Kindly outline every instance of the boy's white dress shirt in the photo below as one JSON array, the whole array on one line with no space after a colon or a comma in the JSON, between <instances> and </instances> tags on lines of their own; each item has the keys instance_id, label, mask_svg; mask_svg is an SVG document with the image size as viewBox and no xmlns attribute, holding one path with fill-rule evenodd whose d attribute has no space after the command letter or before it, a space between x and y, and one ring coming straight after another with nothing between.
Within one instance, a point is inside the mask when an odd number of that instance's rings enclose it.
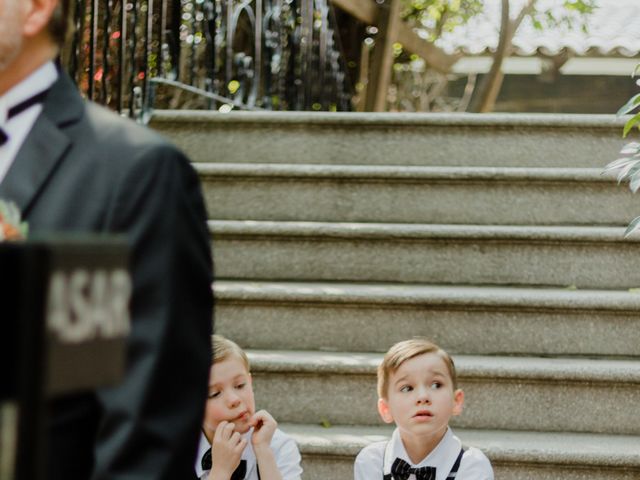
<instances>
[{"instance_id":1,"label":"boy's white dress shirt","mask_svg":"<svg viewBox=\"0 0 640 480\"><path fill-rule=\"evenodd\" d=\"M444 437L432 452L418 464L413 464L406 451L397 428L396 427L389 442L385 441L377 442L369 445L360 452L355 460L354 473L355 480L382 480L384 474L390 473L392 463L397 458L401 458L413 467L431 466L436 467L436 480L445 480L452 468L459 454L461 447L461 441L455 436L449 427ZM493 470L488 459L479 449L472 447L465 447L465 451L460 464L456 480L494 480ZM388 445L390 454L385 461L385 451ZM410 480L415 479L415 475L411 474Z\"/></svg>"},{"instance_id":2,"label":"boy's white dress shirt","mask_svg":"<svg viewBox=\"0 0 640 480\"><path fill-rule=\"evenodd\" d=\"M272 438L270 445L274 453L275 460L278 468L282 476L283 480L300 480L302 472L300 464L301 458L298 448L294 440L289 436L277 428ZM247 441L247 445L242 454L241 459L246 461L246 471L245 480L258 480L257 463L251 442L251 436L253 428L243 435ZM203 470L201 464L201 459L210 447L210 445L204 434L201 434L195 466L196 475L201 480L206 480L210 470Z\"/></svg>"}]
</instances>

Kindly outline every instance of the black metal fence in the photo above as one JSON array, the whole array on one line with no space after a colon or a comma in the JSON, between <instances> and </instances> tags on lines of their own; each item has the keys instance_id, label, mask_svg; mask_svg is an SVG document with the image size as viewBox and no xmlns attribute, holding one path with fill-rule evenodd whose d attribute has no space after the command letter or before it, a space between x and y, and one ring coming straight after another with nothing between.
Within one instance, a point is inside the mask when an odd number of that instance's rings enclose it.
<instances>
[{"instance_id":1,"label":"black metal fence","mask_svg":"<svg viewBox=\"0 0 640 480\"><path fill-rule=\"evenodd\" d=\"M73 37L63 53L63 61L81 89L90 99L144 120L152 108L178 108L300 110L351 110L352 83L347 76L332 6L324 0L76 0L73 4Z\"/></svg>"}]
</instances>

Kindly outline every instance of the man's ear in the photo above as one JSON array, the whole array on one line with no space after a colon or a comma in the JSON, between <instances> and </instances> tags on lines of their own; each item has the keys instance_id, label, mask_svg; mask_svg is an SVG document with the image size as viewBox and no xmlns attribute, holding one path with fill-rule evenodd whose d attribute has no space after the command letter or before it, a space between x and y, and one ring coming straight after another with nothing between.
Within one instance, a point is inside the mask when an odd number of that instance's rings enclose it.
<instances>
[{"instance_id":1,"label":"man's ear","mask_svg":"<svg viewBox=\"0 0 640 480\"><path fill-rule=\"evenodd\" d=\"M454 393L454 402L453 415L459 415L462 413L464 404L464 394L463 390L459 389L457 389Z\"/></svg>"},{"instance_id":2,"label":"man's ear","mask_svg":"<svg viewBox=\"0 0 640 480\"><path fill-rule=\"evenodd\" d=\"M382 419L386 423L393 423L394 420L392 415L388 404L386 400L382 398L379 398L377 406L378 406L378 411Z\"/></svg>"},{"instance_id":3,"label":"man's ear","mask_svg":"<svg viewBox=\"0 0 640 480\"><path fill-rule=\"evenodd\" d=\"M23 34L27 37L33 37L46 30L53 13L59 2L59 0L20 0L25 3L26 15L23 27Z\"/></svg>"}]
</instances>

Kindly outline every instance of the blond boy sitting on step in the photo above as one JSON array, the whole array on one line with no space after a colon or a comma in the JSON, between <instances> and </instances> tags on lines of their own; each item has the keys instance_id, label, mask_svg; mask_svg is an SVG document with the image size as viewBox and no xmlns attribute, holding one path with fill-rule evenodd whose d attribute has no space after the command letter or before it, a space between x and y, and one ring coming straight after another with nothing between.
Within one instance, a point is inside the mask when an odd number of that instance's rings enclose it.
<instances>
[{"instance_id":1,"label":"blond boy sitting on step","mask_svg":"<svg viewBox=\"0 0 640 480\"><path fill-rule=\"evenodd\" d=\"M374 443L364 448L358 455L355 462L355 480L493 480L493 470L487 457L479 450L472 447L464 448L449 426L450 417L462 413L464 394L457 386L455 366L449 354L428 340L419 338L398 342L390 348L378 369L378 411L385 423L396 423L396 428L390 440Z\"/></svg>"},{"instance_id":2,"label":"blond boy sitting on step","mask_svg":"<svg viewBox=\"0 0 640 480\"><path fill-rule=\"evenodd\" d=\"M213 358L210 371L209 390L195 470L198 480L299 480L302 472L300 465L300 453L293 439L277 428L277 424L273 417L265 410L255 411L255 405L249 361L244 351L235 343L219 335L212 335Z\"/></svg>"}]
</instances>

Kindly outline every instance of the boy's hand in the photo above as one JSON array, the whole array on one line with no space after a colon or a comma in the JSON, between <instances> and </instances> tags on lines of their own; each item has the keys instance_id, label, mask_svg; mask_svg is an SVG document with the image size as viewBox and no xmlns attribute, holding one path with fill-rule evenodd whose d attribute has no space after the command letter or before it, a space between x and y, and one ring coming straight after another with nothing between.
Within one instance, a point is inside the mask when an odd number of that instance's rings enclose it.
<instances>
[{"instance_id":1,"label":"boy's hand","mask_svg":"<svg viewBox=\"0 0 640 480\"><path fill-rule=\"evenodd\" d=\"M212 443L212 463L213 467L209 475L209 480L229 480L231 476L240 463L242 453L247 444L247 442L240 433L234 432L235 424L223 420L217 427L215 431Z\"/></svg>"},{"instance_id":2,"label":"boy's hand","mask_svg":"<svg viewBox=\"0 0 640 480\"><path fill-rule=\"evenodd\" d=\"M253 447L270 447L271 440L277 427L277 423L273 417L265 410L260 410L254 414L251 420L251 424L254 428L251 440Z\"/></svg>"}]
</instances>

